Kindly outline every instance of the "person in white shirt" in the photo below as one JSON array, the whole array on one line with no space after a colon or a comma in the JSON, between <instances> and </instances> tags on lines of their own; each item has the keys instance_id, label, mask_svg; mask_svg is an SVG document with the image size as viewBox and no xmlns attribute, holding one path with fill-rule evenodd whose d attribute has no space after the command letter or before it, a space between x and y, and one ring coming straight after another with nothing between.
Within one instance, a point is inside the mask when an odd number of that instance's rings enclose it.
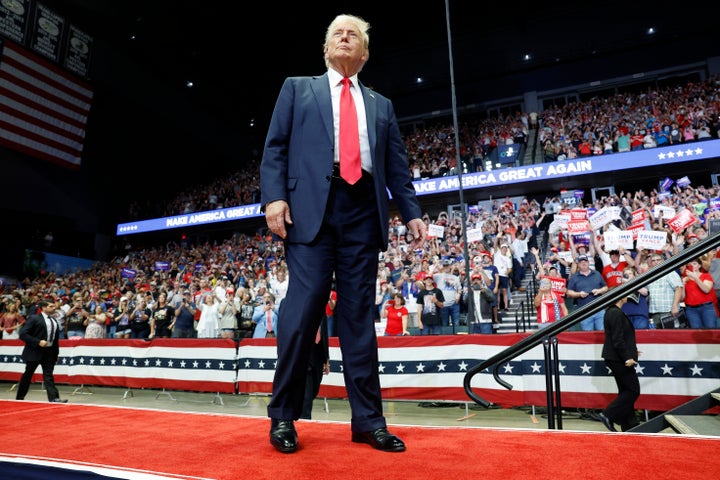
<instances>
[{"instance_id":1,"label":"person in white shirt","mask_svg":"<svg viewBox=\"0 0 720 480\"><path fill-rule=\"evenodd\" d=\"M508 244L504 243L500 245L499 251L493 252L493 264L498 270L500 286L498 287L502 297L501 309L506 311L509 308L510 302L509 294L510 280L509 276L512 272L512 256Z\"/></svg>"},{"instance_id":2,"label":"person in white shirt","mask_svg":"<svg viewBox=\"0 0 720 480\"><path fill-rule=\"evenodd\" d=\"M269 283L269 287L270 292L274 295L275 299L275 303L278 308L283 300L287 293L289 278L288 277L288 272L282 268L278 268L274 277L270 279Z\"/></svg>"},{"instance_id":3,"label":"person in white shirt","mask_svg":"<svg viewBox=\"0 0 720 480\"><path fill-rule=\"evenodd\" d=\"M522 285L522 279L524 278L526 269L526 256L529 252L528 247L528 241L526 233L523 229L518 229L515 239L511 242L510 249L512 250L513 260L513 264L512 279L514 288L520 291L525 291L525 289Z\"/></svg>"}]
</instances>

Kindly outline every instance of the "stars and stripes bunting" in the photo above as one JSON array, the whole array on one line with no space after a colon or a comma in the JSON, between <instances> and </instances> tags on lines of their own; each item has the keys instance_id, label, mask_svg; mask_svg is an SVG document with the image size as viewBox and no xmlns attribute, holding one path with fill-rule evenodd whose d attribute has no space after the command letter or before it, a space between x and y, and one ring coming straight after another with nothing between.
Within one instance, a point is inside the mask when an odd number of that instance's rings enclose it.
<instances>
[{"instance_id":1,"label":"stars and stripes bunting","mask_svg":"<svg viewBox=\"0 0 720 480\"><path fill-rule=\"evenodd\" d=\"M58 383L117 386L132 388L161 388L207 392L271 394L277 359L275 339L245 339L238 345L234 340L216 339L94 340L61 340L60 358L55 371ZM469 401L463 386L465 376L470 369L526 337L528 333L527 334L479 335L388 337L378 337L380 381L384 400ZM637 369L642 391L635 407L651 410L668 410L717 388L720 383L720 330L648 330L637 332L638 347L641 353ZM602 408L618 393L613 378L600 356L604 337L603 332L566 332L558 336L559 375L563 407ZM509 391L495 381L491 371L483 371L473 377L471 385L479 396L505 407L546 404L544 346L539 346L499 366L498 375L513 386ZM341 350L337 338L330 338L331 373L323 378L320 395L332 398L346 398ZM16 340L0 341L0 380L17 381L25 368L21 356L23 342ZM41 381L39 370L34 379Z\"/></svg>"}]
</instances>

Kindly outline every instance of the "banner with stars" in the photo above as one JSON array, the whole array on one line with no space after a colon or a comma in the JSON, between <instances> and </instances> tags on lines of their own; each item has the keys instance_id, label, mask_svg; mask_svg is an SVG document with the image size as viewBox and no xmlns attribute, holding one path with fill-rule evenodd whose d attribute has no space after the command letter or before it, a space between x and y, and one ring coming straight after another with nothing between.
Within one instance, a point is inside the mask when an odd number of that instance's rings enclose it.
<instances>
[{"instance_id":1,"label":"banner with stars","mask_svg":"<svg viewBox=\"0 0 720 480\"><path fill-rule=\"evenodd\" d=\"M276 357L275 339L244 339L239 346L232 340L212 339L99 340L84 339L61 342L60 359L55 370L57 383L184 390L206 392L271 394ZM378 337L380 378L384 400L424 400L464 402L469 400L463 388L464 377L471 368L524 338L530 334L505 334L501 335L479 335ZM637 409L668 410L717 388L720 383L720 330L642 330L637 332L638 347L641 352L637 369L642 393L636 404ZM562 407L603 408L618 394L615 382L600 355L604 338L604 332L566 332L557 336ZM513 386L509 391L496 382L491 371L483 371L473 377L471 384L479 396L504 407L547 404L544 352L543 346L539 346L499 366L498 375ZM330 338L331 373L323 378L320 395L329 398L346 398L342 369L341 352L337 338ZM16 340L0 341L0 380L17 381L25 368L21 356L23 342ZM42 379L39 369L33 380L39 383Z\"/></svg>"},{"instance_id":2,"label":"banner with stars","mask_svg":"<svg viewBox=\"0 0 720 480\"><path fill-rule=\"evenodd\" d=\"M157 388L206 392L235 393L237 342L225 339L155 339L151 341L110 339L77 339L60 341L60 355L55 370L55 382L82 385L94 385L133 388ZM0 380L17 381L24 370L24 364L21 355L23 342L17 340L0 342ZM41 368L37 368L33 381L42 382Z\"/></svg>"},{"instance_id":3,"label":"banner with stars","mask_svg":"<svg viewBox=\"0 0 720 480\"><path fill-rule=\"evenodd\" d=\"M462 384L469 369L523 339L530 334L506 334L502 335L482 335L379 337L379 366L383 400L410 400L469 401ZM636 369L640 377L641 394L635 406L640 409L668 410L717 388L720 383L720 330L645 330L637 332L638 348L642 352ZM604 333L599 332L566 332L558 336L558 351L562 407L603 408L618 394L615 382L601 357ZM474 376L470 385L479 396L504 407L547 404L546 383L543 345L539 346L499 367L498 374L514 388L507 390L496 382L491 371L483 371ZM271 393L276 356L273 340L259 339L242 342L239 351L238 387L241 393ZM346 398L338 339L330 338L331 373L323 378L319 395L331 398Z\"/></svg>"}]
</instances>

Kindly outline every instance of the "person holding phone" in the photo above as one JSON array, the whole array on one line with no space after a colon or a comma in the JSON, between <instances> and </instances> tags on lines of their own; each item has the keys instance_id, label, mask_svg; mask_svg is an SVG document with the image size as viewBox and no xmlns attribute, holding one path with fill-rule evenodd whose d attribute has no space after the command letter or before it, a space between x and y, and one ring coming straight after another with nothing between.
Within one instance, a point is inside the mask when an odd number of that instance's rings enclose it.
<instances>
[{"instance_id":1,"label":"person holding phone","mask_svg":"<svg viewBox=\"0 0 720 480\"><path fill-rule=\"evenodd\" d=\"M276 330L278 316L275 307L275 296L266 292L262 297L261 304L255 307L253 315L253 321L256 325L255 330L253 334L253 338L273 338L276 336L277 328Z\"/></svg>"}]
</instances>

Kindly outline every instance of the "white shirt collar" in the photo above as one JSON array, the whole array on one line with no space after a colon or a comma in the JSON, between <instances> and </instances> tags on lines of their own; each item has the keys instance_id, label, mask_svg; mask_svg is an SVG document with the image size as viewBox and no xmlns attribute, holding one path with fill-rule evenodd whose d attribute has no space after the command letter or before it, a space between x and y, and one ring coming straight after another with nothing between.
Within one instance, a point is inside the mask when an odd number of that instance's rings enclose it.
<instances>
[{"instance_id":1,"label":"white shirt collar","mask_svg":"<svg viewBox=\"0 0 720 480\"><path fill-rule=\"evenodd\" d=\"M329 82L331 87L339 86L341 82L344 77L338 72L331 68L328 71ZM358 85L357 74L349 77L353 86L357 87Z\"/></svg>"}]
</instances>

